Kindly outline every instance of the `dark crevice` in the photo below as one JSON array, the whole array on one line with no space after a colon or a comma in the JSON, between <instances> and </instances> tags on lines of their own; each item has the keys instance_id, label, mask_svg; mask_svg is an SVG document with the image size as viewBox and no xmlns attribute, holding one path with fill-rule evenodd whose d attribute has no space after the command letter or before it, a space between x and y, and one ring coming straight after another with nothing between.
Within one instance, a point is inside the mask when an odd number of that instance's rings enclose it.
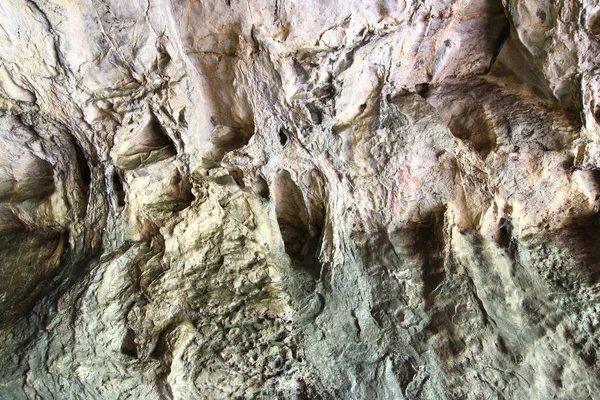
<instances>
[{"instance_id":1,"label":"dark crevice","mask_svg":"<svg viewBox=\"0 0 600 400\"><path fill-rule=\"evenodd\" d=\"M426 98L429 92L430 86L428 83L422 83L415 85L415 87L414 88L416 93L423 98Z\"/></svg>"},{"instance_id":2,"label":"dark crevice","mask_svg":"<svg viewBox=\"0 0 600 400\"><path fill-rule=\"evenodd\" d=\"M234 166L228 166L227 169L229 173L229 174L238 186L243 187L241 188L245 187L243 171L238 167Z\"/></svg>"},{"instance_id":3,"label":"dark crevice","mask_svg":"<svg viewBox=\"0 0 600 400\"><path fill-rule=\"evenodd\" d=\"M588 23L587 26L591 33L596 36L600 36L600 13L596 13L588 19Z\"/></svg>"},{"instance_id":4,"label":"dark crevice","mask_svg":"<svg viewBox=\"0 0 600 400\"><path fill-rule=\"evenodd\" d=\"M179 116L178 121L180 126L186 128L188 127L187 121L185 117L185 112L183 111L182 110L179 114Z\"/></svg>"},{"instance_id":5,"label":"dark crevice","mask_svg":"<svg viewBox=\"0 0 600 400\"><path fill-rule=\"evenodd\" d=\"M158 146L168 146L174 150L175 148L174 142L172 140L166 133L163 129L161 124L154 115L149 124L147 129L149 129L156 134L154 135L155 141L153 144L155 144Z\"/></svg>"},{"instance_id":6,"label":"dark crevice","mask_svg":"<svg viewBox=\"0 0 600 400\"><path fill-rule=\"evenodd\" d=\"M323 86L315 89L313 92L314 97L322 101L328 99L333 99L336 93L336 91L333 85L328 84L328 85Z\"/></svg>"},{"instance_id":7,"label":"dark crevice","mask_svg":"<svg viewBox=\"0 0 600 400\"><path fill-rule=\"evenodd\" d=\"M113 186L115 194L117 200L117 204L120 208L121 207L125 206L125 199L126 195L123 184L121 180L121 178L118 172L114 172L113 177Z\"/></svg>"},{"instance_id":8,"label":"dark crevice","mask_svg":"<svg viewBox=\"0 0 600 400\"><path fill-rule=\"evenodd\" d=\"M123 354L133 358L138 358L137 346L135 342L135 332L129 327L126 332L125 336L122 342L120 351Z\"/></svg>"},{"instance_id":9,"label":"dark crevice","mask_svg":"<svg viewBox=\"0 0 600 400\"><path fill-rule=\"evenodd\" d=\"M251 186L254 192L264 199L268 199L270 196L270 192L269 187L265 179L260 176L259 176L253 181Z\"/></svg>"},{"instance_id":10,"label":"dark crevice","mask_svg":"<svg viewBox=\"0 0 600 400\"><path fill-rule=\"evenodd\" d=\"M502 48L508 41L510 37L511 27L508 20L505 16L503 23L495 24L494 25L495 28L489 31L491 45L493 46L492 55L489 66L484 73L485 74L489 73L492 69L492 68L496 63L498 56L502 50Z\"/></svg>"},{"instance_id":11,"label":"dark crevice","mask_svg":"<svg viewBox=\"0 0 600 400\"><path fill-rule=\"evenodd\" d=\"M89 197L90 187L92 180L91 170L84 152L82 148L74 137L72 137L72 142L75 150L76 160L81 181L83 194L86 200L86 202Z\"/></svg>"},{"instance_id":12,"label":"dark crevice","mask_svg":"<svg viewBox=\"0 0 600 400\"><path fill-rule=\"evenodd\" d=\"M301 191L291 177L290 173L284 170L278 173L272 185L271 192L275 201L275 208L277 219L285 246L286 251L292 259L302 262L304 258L304 250L308 236L309 228L307 222L307 215Z\"/></svg>"},{"instance_id":13,"label":"dark crevice","mask_svg":"<svg viewBox=\"0 0 600 400\"><path fill-rule=\"evenodd\" d=\"M127 170L131 170L160 161L164 160L177 154L176 147L172 139L163 129L162 125L156 117L152 115L149 121L137 132L126 141L123 149L116 160L116 164L121 168Z\"/></svg>"},{"instance_id":14,"label":"dark crevice","mask_svg":"<svg viewBox=\"0 0 600 400\"><path fill-rule=\"evenodd\" d=\"M301 261L299 265L303 266L311 275L314 279L318 279L320 277L322 268L321 262L319 258L319 255L321 252L323 237L320 233L314 236L309 236L306 243L305 252Z\"/></svg>"},{"instance_id":15,"label":"dark crevice","mask_svg":"<svg viewBox=\"0 0 600 400\"><path fill-rule=\"evenodd\" d=\"M312 123L316 125L320 125L321 124L323 119L321 110L316 106L313 104L308 103L306 106L309 112Z\"/></svg>"},{"instance_id":16,"label":"dark crevice","mask_svg":"<svg viewBox=\"0 0 600 400\"><path fill-rule=\"evenodd\" d=\"M510 241L511 235L511 229L507 221L503 218L501 218L500 221L500 225L498 235L498 243L503 247L508 247Z\"/></svg>"},{"instance_id":17,"label":"dark crevice","mask_svg":"<svg viewBox=\"0 0 600 400\"><path fill-rule=\"evenodd\" d=\"M280 128L280 129L278 134L280 143L284 148L287 143L288 143L289 139L289 132L284 128Z\"/></svg>"},{"instance_id":18,"label":"dark crevice","mask_svg":"<svg viewBox=\"0 0 600 400\"><path fill-rule=\"evenodd\" d=\"M172 198L172 200L168 202L164 202L163 204L171 203L172 207L172 211L176 212L180 212L185 209L189 207L195 199L189 179L183 175L178 169L177 172L171 180L171 184L178 185L178 194L177 198Z\"/></svg>"},{"instance_id":19,"label":"dark crevice","mask_svg":"<svg viewBox=\"0 0 600 400\"><path fill-rule=\"evenodd\" d=\"M286 252L294 262L296 266L303 268L309 271L313 277L319 274L320 268L317 258L319 252L321 240L320 233L313 228L311 233L311 223L309 214L301 191L292 178L289 172L284 170L278 173L271 187L271 191L275 204L275 209L280 230L285 247Z\"/></svg>"},{"instance_id":20,"label":"dark crevice","mask_svg":"<svg viewBox=\"0 0 600 400\"><path fill-rule=\"evenodd\" d=\"M591 104L590 105L590 111L591 111L595 121L596 121L596 123L600 125L600 106L598 105L594 105L593 103Z\"/></svg>"},{"instance_id":21,"label":"dark crevice","mask_svg":"<svg viewBox=\"0 0 600 400\"><path fill-rule=\"evenodd\" d=\"M215 150L214 160L221 160L226 153L236 150L246 145L247 145L254 133L254 126L240 123L224 115L213 115L210 120L214 127L209 139Z\"/></svg>"},{"instance_id":22,"label":"dark crevice","mask_svg":"<svg viewBox=\"0 0 600 400\"><path fill-rule=\"evenodd\" d=\"M513 229L511 221L503 217L504 218L500 218L499 225L498 229L495 236L495 239L499 245L507 251L511 259L513 259L516 251L516 243L513 239L512 233Z\"/></svg>"},{"instance_id":23,"label":"dark crevice","mask_svg":"<svg viewBox=\"0 0 600 400\"><path fill-rule=\"evenodd\" d=\"M460 114L451 116L449 121L448 126L452 134L456 137L471 144L483 159L497 147L497 138L493 127L486 118L484 107L476 107L466 106L464 110Z\"/></svg>"}]
</instances>

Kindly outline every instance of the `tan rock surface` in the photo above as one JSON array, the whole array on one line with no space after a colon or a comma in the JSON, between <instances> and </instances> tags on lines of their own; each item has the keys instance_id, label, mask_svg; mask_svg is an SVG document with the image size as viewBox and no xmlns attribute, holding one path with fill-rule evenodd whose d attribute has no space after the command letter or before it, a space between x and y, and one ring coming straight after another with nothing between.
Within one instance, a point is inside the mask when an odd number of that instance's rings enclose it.
<instances>
[{"instance_id":1,"label":"tan rock surface","mask_svg":"<svg viewBox=\"0 0 600 400\"><path fill-rule=\"evenodd\" d=\"M199 0L13 0L0 2L0 360L0 398L13 399L581 399L600 399L600 74L600 5L597 0L383 0L379 1Z\"/></svg>"}]
</instances>

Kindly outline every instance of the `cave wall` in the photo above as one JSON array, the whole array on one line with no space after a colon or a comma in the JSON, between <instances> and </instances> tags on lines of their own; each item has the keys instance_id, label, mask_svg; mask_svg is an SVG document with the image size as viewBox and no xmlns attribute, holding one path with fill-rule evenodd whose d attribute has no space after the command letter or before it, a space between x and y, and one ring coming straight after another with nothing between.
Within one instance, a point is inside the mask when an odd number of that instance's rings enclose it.
<instances>
[{"instance_id":1,"label":"cave wall","mask_svg":"<svg viewBox=\"0 0 600 400\"><path fill-rule=\"evenodd\" d=\"M0 399L592 399L600 398L600 329L600 5L597 0L302 0L13 0L0 2L0 360Z\"/></svg>"}]
</instances>

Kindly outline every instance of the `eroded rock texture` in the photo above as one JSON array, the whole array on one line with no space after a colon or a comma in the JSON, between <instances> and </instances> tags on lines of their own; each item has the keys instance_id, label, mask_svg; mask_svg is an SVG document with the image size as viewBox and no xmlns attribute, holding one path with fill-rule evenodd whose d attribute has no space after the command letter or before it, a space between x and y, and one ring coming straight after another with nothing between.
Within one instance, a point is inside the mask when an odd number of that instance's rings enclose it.
<instances>
[{"instance_id":1,"label":"eroded rock texture","mask_svg":"<svg viewBox=\"0 0 600 400\"><path fill-rule=\"evenodd\" d=\"M272 0L7 0L0 3L0 399L600 399L599 306L600 302L600 6L597 0Z\"/></svg>"}]
</instances>

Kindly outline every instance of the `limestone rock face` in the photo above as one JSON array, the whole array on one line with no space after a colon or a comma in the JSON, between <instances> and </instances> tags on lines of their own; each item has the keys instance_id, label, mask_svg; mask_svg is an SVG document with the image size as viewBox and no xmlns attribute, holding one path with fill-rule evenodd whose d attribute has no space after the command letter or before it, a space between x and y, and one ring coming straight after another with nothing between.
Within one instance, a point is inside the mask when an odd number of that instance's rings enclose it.
<instances>
[{"instance_id":1,"label":"limestone rock face","mask_svg":"<svg viewBox=\"0 0 600 400\"><path fill-rule=\"evenodd\" d=\"M0 2L0 356L0 399L600 399L600 5L598 0L273 0L6 0Z\"/></svg>"}]
</instances>

